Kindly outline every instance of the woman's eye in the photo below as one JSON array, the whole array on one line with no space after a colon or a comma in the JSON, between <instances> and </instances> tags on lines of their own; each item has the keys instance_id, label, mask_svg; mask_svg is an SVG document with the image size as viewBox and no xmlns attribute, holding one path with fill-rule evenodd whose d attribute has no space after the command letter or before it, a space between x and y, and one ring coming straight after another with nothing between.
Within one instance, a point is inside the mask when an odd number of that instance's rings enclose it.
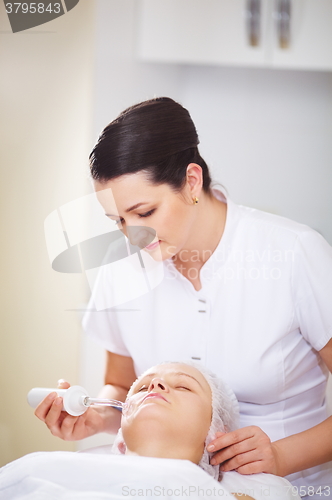
<instances>
[{"instance_id":1,"label":"woman's eye","mask_svg":"<svg viewBox=\"0 0 332 500\"><path fill-rule=\"evenodd\" d=\"M142 217L147 217L153 214L151 213L154 213L155 209L153 209L143 214L139 214L138 213L139 217L144 218Z\"/></svg>"},{"instance_id":2,"label":"woman's eye","mask_svg":"<svg viewBox=\"0 0 332 500\"><path fill-rule=\"evenodd\" d=\"M142 386L137 392L140 392L148 389L147 388L146 386Z\"/></svg>"},{"instance_id":3,"label":"woman's eye","mask_svg":"<svg viewBox=\"0 0 332 500\"><path fill-rule=\"evenodd\" d=\"M153 209L143 214L138 214L139 217L142 218L148 217L154 213L155 209ZM112 219L115 224L115 225L124 224L125 221L122 217L121 219L117 220Z\"/></svg>"},{"instance_id":4,"label":"woman's eye","mask_svg":"<svg viewBox=\"0 0 332 500\"><path fill-rule=\"evenodd\" d=\"M176 388L180 389L184 389L189 391L191 390L187 387L183 386L179 386Z\"/></svg>"}]
</instances>

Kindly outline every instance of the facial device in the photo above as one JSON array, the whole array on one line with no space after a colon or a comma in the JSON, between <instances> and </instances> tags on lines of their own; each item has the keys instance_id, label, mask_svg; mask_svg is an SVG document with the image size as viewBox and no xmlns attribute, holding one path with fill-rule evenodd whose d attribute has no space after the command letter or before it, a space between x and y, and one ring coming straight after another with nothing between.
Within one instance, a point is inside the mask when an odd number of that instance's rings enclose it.
<instances>
[{"instance_id":1,"label":"facial device","mask_svg":"<svg viewBox=\"0 0 332 500\"><path fill-rule=\"evenodd\" d=\"M72 386L68 389L36 388L31 389L27 396L28 402L31 407L36 408L44 398L52 392L56 392L58 396L63 398L63 406L62 410L73 416L79 416L85 413L85 412L91 405L102 406L107 406L116 408L120 410L126 409L127 404L113 399L108 399L90 398L85 389L79 386Z\"/></svg>"}]
</instances>

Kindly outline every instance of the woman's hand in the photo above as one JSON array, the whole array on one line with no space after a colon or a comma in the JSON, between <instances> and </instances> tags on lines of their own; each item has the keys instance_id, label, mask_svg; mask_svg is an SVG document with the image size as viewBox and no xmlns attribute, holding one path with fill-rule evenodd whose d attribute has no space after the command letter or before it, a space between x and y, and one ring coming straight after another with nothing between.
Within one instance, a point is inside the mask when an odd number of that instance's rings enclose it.
<instances>
[{"instance_id":1,"label":"woman's hand","mask_svg":"<svg viewBox=\"0 0 332 500\"><path fill-rule=\"evenodd\" d=\"M57 393L53 392L46 397L37 407L35 411L35 415L46 424L53 435L67 441L80 440L95 434L99 432L103 431L104 421L101 411L90 408L82 415L77 417L70 415L66 412L62 411L63 401L61 397L57 397ZM69 383L63 380L59 380L57 388L66 389L70 387Z\"/></svg>"},{"instance_id":2,"label":"woman's hand","mask_svg":"<svg viewBox=\"0 0 332 500\"><path fill-rule=\"evenodd\" d=\"M268 436L258 426L249 426L227 433L216 432L216 437L206 449L210 452L216 452L211 460L212 465L222 464L220 469L224 472L234 470L242 474L250 474L263 472L278 475L278 461L277 452Z\"/></svg>"}]
</instances>

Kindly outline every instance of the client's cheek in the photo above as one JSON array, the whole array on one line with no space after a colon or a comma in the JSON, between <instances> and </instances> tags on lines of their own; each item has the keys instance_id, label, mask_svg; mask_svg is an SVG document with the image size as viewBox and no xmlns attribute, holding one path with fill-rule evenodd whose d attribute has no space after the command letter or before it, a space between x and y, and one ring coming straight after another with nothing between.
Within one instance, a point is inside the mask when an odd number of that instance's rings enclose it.
<instances>
[{"instance_id":1,"label":"client's cheek","mask_svg":"<svg viewBox=\"0 0 332 500\"><path fill-rule=\"evenodd\" d=\"M135 394L126 399L125 405L122 411L122 417L126 419L131 419L129 418L133 416L145 397L145 393L138 393L140 394Z\"/></svg>"},{"instance_id":2,"label":"client's cheek","mask_svg":"<svg viewBox=\"0 0 332 500\"><path fill-rule=\"evenodd\" d=\"M195 420L197 424L197 427L200 431L201 437L205 439L207 435L211 425L212 417L212 411L203 407L198 407L196 412L195 413Z\"/></svg>"},{"instance_id":3,"label":"client's cheek","mask_svg":"<svg viewBox=\"0 0 332 500\"><path fill-rule=\"evenodd\" d=\"M135 425L129 424L131 423L127 421L122 419L121 424L121 428L124 441L125 444L128 449L132 449L133 445L135 441Z\"/></svg>"}]
</instances>

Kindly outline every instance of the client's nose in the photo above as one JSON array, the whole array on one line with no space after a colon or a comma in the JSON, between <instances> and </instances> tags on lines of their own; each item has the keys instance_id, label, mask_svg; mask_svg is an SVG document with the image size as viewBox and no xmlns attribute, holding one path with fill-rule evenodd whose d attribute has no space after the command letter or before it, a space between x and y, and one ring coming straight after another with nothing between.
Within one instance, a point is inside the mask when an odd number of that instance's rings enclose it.
<instances>
[{"instance_id":1,"label":"client's nose","mask_svg":"<svg viewBox=\"0 0 332 500\"><path fill-rule=\"evenodd\" d=\"M158 378L153 378L155 379L152 379L148 388L148 392L163 392L161 391L169 392L169 389L167 385L162 379Z\"/></svg>"}]
</instances>

